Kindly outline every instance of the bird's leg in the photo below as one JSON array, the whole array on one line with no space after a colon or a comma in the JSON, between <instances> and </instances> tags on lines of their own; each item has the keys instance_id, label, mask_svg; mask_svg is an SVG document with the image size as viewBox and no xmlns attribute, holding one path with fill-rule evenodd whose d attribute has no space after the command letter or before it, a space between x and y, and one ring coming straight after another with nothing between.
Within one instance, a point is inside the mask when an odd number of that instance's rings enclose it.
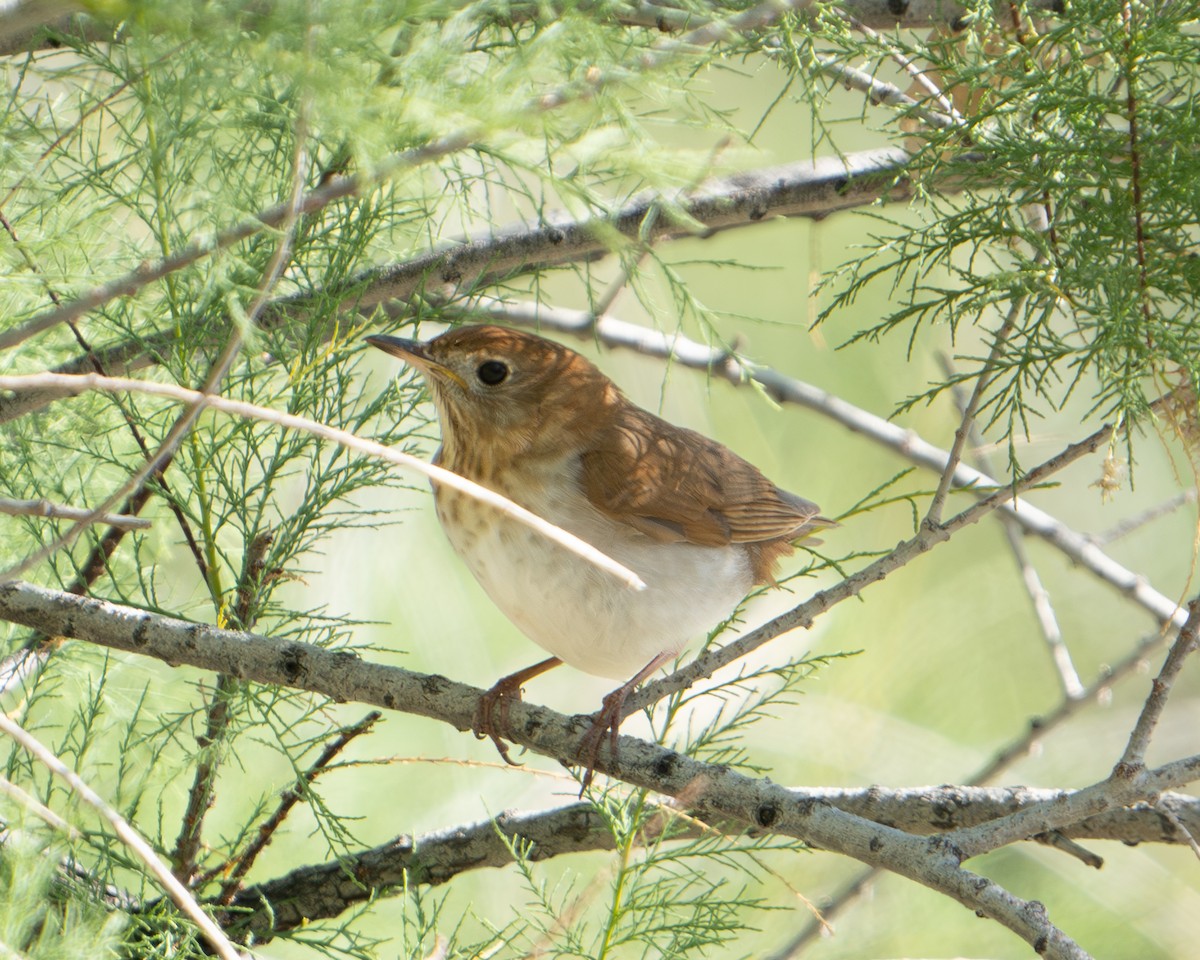
<instances>
[{"instance_id":1,"label":"bird's leg","mask_svg":"<svg viewBox=\"0 0 1200 960\"><path fill-rule=\"evenodd\" d=\"M480 697L473 727L473 732L477 739L490 738L505 762L514 766L521 765L510 758L507 746L500 737L500 732L507 732L510 702L522 699L522 687L525 682L561 664L561 660L554 656L543 661L504 677ZM499 705L499 730L495 722L495 713Z\"/></svg>"},{"instance_id":2,"label":"bird's leg","mask_svg":"<svg viewBox=\"0 0 1200 960\"><path fill-rule=\"evenodd\" d=\"M586 763L580 791L580 797L594 779L595 767L606 731L609 735L610 761L616 763L618 756L618 737L620 725L624 718L624 703L630 693L644 680L676 656L676 652L662 652L653 659L627 682L604 697L601 708L593 717L593 721L581 743L578 756Z\"/></svg>"}]
</instances>

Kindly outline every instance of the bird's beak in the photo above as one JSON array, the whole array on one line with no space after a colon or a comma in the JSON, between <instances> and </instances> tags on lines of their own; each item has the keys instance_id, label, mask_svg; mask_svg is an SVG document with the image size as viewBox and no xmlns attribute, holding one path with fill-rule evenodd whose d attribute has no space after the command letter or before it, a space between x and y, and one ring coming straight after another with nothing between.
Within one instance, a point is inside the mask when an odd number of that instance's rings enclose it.
<instances>
[{"instance_id":1,"label":"bird's beak","mask_svg":"<svg viewBox=\"0 0 1200 960\"><path fill-rule=\"evenodd\" d=\"M442 377L456 383L465 390L466 386L458 374L432 358L429 353L426 344L414 340L384 335L373 335L365 338L366 342L390 355L394 356L415 367L423 373Z\"/></svg>"}]
</instances>

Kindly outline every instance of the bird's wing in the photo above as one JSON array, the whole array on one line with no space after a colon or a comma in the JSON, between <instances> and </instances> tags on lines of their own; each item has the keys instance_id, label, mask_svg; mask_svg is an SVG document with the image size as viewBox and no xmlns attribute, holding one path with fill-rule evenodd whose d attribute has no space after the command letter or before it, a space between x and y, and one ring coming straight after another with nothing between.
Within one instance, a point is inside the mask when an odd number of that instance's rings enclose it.
<instances>
[{"instance_id":1,"label":"bird's wing","mask_svg":"<svg viewBox=\"0 0 1200 960\"><path fill-rule=\"evenodd\" d=\"M816 504L776 487L752 465L723 446L698 433L666 423L649 412L629 406L613 430L608 430L582 457L581 483L590 502L601 512L662 542L683 541L709 546L797 539L816 527L833 525L820 515Z\"/></svg>"}]
</instances>

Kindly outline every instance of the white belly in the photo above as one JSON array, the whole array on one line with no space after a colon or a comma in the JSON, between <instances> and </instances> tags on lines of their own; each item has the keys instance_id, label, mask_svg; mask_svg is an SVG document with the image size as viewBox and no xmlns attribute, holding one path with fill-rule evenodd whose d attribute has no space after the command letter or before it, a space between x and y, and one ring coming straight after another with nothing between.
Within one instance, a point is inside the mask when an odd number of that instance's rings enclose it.
<instances>
[{"instance_id":1,"label":"white belly","mask_svg":"<svg viewBox=\"0 0 1200 960\"><path fill-rule=\"evenodd\" d=\"M518 522L500 515L486 523L467 525L448 522L462 504L463 495L443 488L436 490L438 515L454 548L495 603L526 636L563 662L590 674L626 680L660 653L677 653L728 616L752 586L752 573L743 547L704 547L686 543L660 543L599 513L571 483L547 485L520 498L524 506L583 539L640 575L648 588L637 592Z\"/></svg>"}]
</instances>

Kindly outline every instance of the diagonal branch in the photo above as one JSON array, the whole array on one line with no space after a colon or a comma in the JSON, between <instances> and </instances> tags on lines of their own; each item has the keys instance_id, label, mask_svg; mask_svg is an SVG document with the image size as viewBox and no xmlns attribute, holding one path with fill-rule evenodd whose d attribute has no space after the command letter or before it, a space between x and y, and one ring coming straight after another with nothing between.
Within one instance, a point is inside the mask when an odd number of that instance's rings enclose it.
<instances>
[{"instance_id":1,"label":"diagonal branch","mask_svg":"<svg viewBox=\"0 0 1200 960\"><path fill-rule=\"evenodd\" d=\"M992 379L996 365L1026 301L1026 296L1018 296L1012 302L1002 324L993 336L993 341L989 354L976 378L974 387L963 409L958 427L936 490L923 523L931 528L940 524L945 501L954 482L954 477L973 429L988 386Z\"/></svg>"},{"instance_id":2,"label":"diagonal branch","mask_svg":"<svg viewBox=\"0 0 1200 960\"><path fill-rule=\"evenodd\" d=\"M1200 597L1189 603L1187 620L1176 638L1158 675L1153 682L1149 694L1114 773L1114 777L1125 777L1135 774L1144 768L1145 754L1151 738L1165 708L1167 699L1189 655L1195 651L1200 640Z\"/></svg>"},{"instance_id":3,"label":"diagonal branch","mask_svg":"<svg viewBox=\"0 0 1200 960\"><path fill-rule=\"evenodd\" d=\"M317 212L337 200L358 194L403 170L415 168L470 147L486 134L486 126L480 124L432 139L421 146L393 154L368 174L334 177L301 197L297 203L293 198L262 211L254 217L217 233L212 239L192 243L152 264L144 264L122 277L89 290L76 299L40 314L22 325L0 333L0 350L10 348L59 324L71 321L118 297L132 295L145 286L249 238L266 229L281 226L298 216ZM649 48L635 52L627 63L589 74L583 83L564 83L526 102L523 111L531 117L593 98L602 87L629 80L629 76L662 68L679 54L763 28L789 12L810 6L813 0L768 0L727 18L704 21L678 37L664 37Z\"/></svg>"},{"instance_id":4,"label":"diagonal branch","mask_svg":"<svg viewBox=\"0 0 1200 960\"><path fill-rule=\"evenodd\" d=\"M365 311L393 300L406 301L418 295L436 295L440 298L466 294L503 280L570 263L584 263L610 254L614 233L631 242L653 242L697 236L763 223L774 217L819 217L881 201L902 202L913 196L914 185L904 172L910 155L888 148L755 170L712 179L684 197L665 197L656 193L639 195L608 215L589 218L551 217L535 226L522 222L447 242L394 264L364 270L337 288L281 298L265 308L259 325L274 330L309 314L314 303L339 302L343 310ZM179 332L169 328L98 349L97 356L111 375L127 375L158 363L179 340ZM66 395L46 387L21 389L0 398L0 423L17 419ZM938 189L951 194L960 188L969 159L948 163ZM54 368L57 373L84 373L94 369L82 356ZM317 334L327 339L335 334L338 321L331 321ZM654 211L649 236L641 235Z\"/></svg>"},{"instance_id":5,"label":"diagonal branch","mask_svg":"<svg viewBox=\"0 0 1200 960\"><path fill-rule=\"evenodd\" d=\"M679 334L667 334L609 316L596 318L590 312L530 304L510 304L484 298L438 308L445 316L483 318L568 334L587 341L656 357L721 378L739 387L755 382L780 404L795 404L825 417L923 467L940 472L945 470L948 454L908 429L856 406L820 388L767 367L752 364L735 355L717 350ZM1153 615L1158 622L1181 625L1185 616L1178 603L1153 588L1146 578L1126 568L1103 552L1099 545L1027 501L1001 505L1000 509L1030 534L1036 535ZM953 474L954 485L959 488L996 489L1003 485L999 480L961 463Z\"/></svg>"},{"instance_id":6,"label":"diagonal branch","mask_svg":"<svg viewBox=\"0 0 1200 960\"><path fill-rule=\"evenodd\" d=\"M644 584L637 575L585 542L489 489L447 470L408 454L313 420L202 391L196 391L170 384L156 383L86 374L75 376L48 373L23 376L0 376L0 391L35 386L49 386L67 396L94 389L118 392L128 391L163 397L188 405L194 416L207 409L275 424L285 429L300 430L391 463L468 495L516 519L627 584L632 589L644 589ZM17 575L10 569L0 573L0 583Z\"/></svg>"},{"instance_id":7,"label":"diagonal branch","mask_svg":"<svg viewBox=\"0 0 1200 960\"><path fill-rule=\"evenodd\" d=\"M839 602L858 595L868 586L883 579L917 557L949 539L956 532L974 523L1025 491L1040 484L1064 467L1106 445L1112 437L1115 427L1105 425L1088 437L1074 444L1029 472L1021 479L985 497L936 528L922 527L914 537L902 542L893 550L829 588L820 591L790 610L722 647L710 649L682 668L662 679L649 683L629 699L627 711L643 708L710 676L718 669L741 658L765 643L793 629L810 627L817 617ZM1165 401L1160 399L1151 408L1156 408Z\"/></svg>"}]
</instances>

